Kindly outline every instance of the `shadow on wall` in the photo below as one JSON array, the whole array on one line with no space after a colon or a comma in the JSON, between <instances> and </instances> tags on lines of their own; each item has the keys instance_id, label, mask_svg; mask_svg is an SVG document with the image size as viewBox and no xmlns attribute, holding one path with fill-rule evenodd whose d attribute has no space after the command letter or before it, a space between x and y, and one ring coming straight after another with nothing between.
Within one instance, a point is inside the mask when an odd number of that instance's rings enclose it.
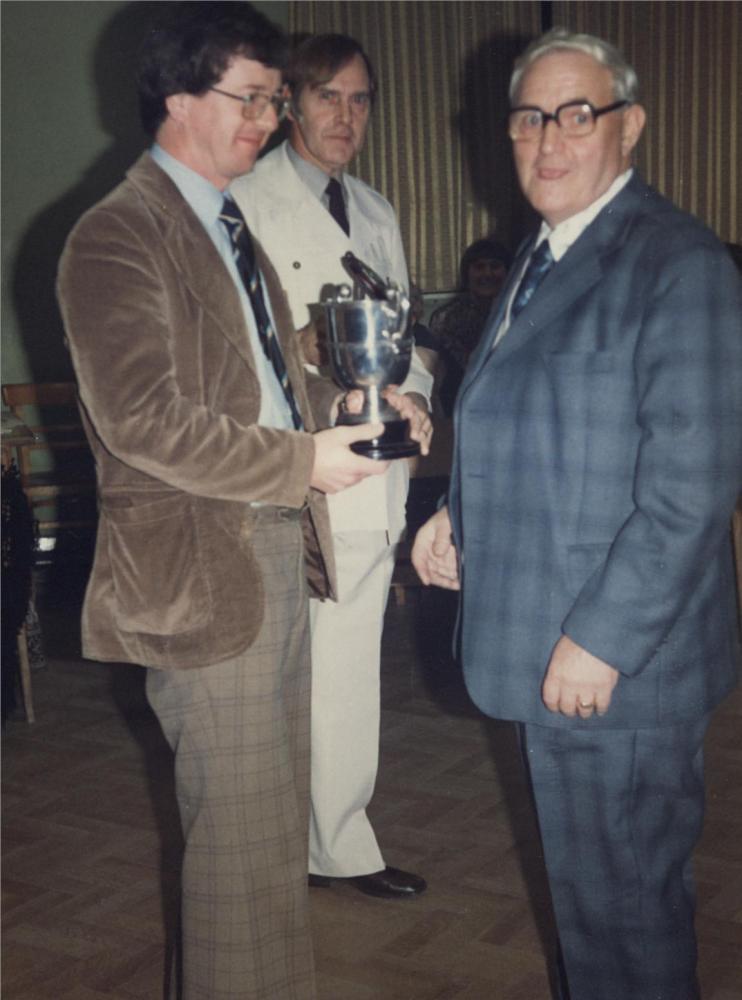
<instances>
[{"instance_id":1,"label":"shadow on wall","mask_svg":"<svg viewBox=\"0 0 742 1000\"><path fill-rule=\"evenodd\" d=\"M112 141L108 149L88 168L80 181L58 201L46 207L35 217L20 243L14 266L12 287L14 304L21 334L34 381L73 379L71 362L64 345L63 327L55 296L57 266L67 235L79 217L124 178L124 173L149 143L139 124L134 72L136 50L151 21L166 4L155 2L135 2L117 10L100 35L93 56L94 83L101 125Z\"/></svg>"},{"instance_id":2,"label":"shadow on wall","mask_svg":"<svg viewBox=\"0 0 742 1000\"><path fill-rule=\"evenodd\" d=\"M524 51L531 37L496 34L483 41L468 57L464 68L462 110L456 123L461 133L470 185L475 201L484 206L495 223L496 236L514 251L525 236L537 227L539 219L521 194L514 166L510 140L507 134L507 114L509 109L508 88L510 76L515 59Z\"/></svg>"}]
</instances>

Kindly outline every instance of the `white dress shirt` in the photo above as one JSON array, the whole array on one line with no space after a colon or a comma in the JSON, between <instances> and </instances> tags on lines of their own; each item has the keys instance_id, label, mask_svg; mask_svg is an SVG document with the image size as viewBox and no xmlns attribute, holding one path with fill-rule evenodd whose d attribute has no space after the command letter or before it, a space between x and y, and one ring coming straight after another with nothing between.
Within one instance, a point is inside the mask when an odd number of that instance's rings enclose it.
<instances>
[{"instance_id":1,"label":"white dress shirt","mask_svg":"<svg viewBox=\"0 0 742 1000\"><path fill-rule=\"evenodd\" d=\"M535 251L545 238L548 242L555 263L561 259L572 245L608 203L614 199L630 180L634 168L630 168L617 177L605 192L587 207L553 227L543 220L533 247ZM498 330L493 346L497 345L509 328L511 307L531 258L532 253L522 265L518 278L512 287L506 312Z\"/></svg>"}]
</instances>

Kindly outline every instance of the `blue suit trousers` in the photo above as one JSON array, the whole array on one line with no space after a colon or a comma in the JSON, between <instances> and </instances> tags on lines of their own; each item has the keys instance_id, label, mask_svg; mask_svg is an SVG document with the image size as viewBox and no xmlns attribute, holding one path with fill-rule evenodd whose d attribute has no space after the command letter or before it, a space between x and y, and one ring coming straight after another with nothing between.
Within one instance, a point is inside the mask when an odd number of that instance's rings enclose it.
<instances>
[{"instance_id":1,"label":"blue suit trousers","mask_svg":"<svg viewBox=\"0 0 742 1000\"><path fill-rule=\"evenodd\" d=\"M703 746L708 716L689 723L661 728L632 730L560 729L522 723L519 730L540 827L568 992L563 1000L697 1000L694 894L690 860L701 833L704 809Z\"/></svg>"}]
</instances>

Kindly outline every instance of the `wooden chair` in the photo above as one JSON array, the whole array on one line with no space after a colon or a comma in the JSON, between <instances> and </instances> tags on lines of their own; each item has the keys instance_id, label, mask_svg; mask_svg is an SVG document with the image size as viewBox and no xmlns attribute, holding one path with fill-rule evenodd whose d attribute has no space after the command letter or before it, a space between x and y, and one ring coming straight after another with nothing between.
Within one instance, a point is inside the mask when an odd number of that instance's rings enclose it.
<instances>
[{"instance_id":1,"label":"wooden chair","mask_svg":"<svg viewBox=\"0 0 742 1000\"><path fill-rule=\"evenodd\" d=\"M33 434L33 440L22 441L14 446L22 487L38 523L40 535L45 535L93 523L91 498L95 497L95 473L93 460L80 421L75 383L10 383L2 386L2 400L17 418L25 423Z\"/></svg>"},{"instance_id":2,"label":"wooden chair","mask_svg":"<svg viewBox=\"0 0 742 1000\"><path fill-rule=\"evenodd\" d=\"M39 539L54 539L48 545L56 545L62 535L72 538L72 547L79 543L81 532L92 533L96 518L95 509L96 484L94 462L82 428L77 402L76 384L70 382L3 384L2 399L11 412L31 432L3 440L4 460L14 459L20 475L20 484L38 528ZM24 624L18 638L21 688L27 720L33 723L34 717L27 636Z\"/></svg>"}]
</instances>

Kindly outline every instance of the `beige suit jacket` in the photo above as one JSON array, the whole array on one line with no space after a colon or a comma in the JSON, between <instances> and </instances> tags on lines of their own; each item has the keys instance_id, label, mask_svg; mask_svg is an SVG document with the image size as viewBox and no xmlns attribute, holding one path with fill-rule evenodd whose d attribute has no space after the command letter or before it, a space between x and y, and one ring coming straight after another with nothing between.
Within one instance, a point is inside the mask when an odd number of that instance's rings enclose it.
<instances>
[{"instance_id":1,"label":"beige suit jacket","mask_svg":"<svg viewBox=\"0 0 742 1000\"><path fill-rule=\"evenodd\" d=\"M347 191L351 238L345 234L301 178L288 155L286 141L259 160L252 171L229 186L252 231L266 249L282 283L296 328L304 326L310 319L310 304L319 303L324 283L341 284L350 282L340 260L349 249L382 275L407 289L409 280L399 228L394 209L384 197L359 179L345 173L343 182ZM383 477L371 477L328 499L333 532L387 531L395 542L404 530L409 473L408 462L396 461ZM429 402L433 379L414 352L412 365L401 391L418 393Z\"/></svg>"},{"instance_id":2,"label":"beige suit jacket","mask_svg":"<svg viewBox=\"0 0 742 1000\"><path fill-rule=\"evenodd\" d=\"M315 455L311 434L259 426L260 390L238 293L208 234L167 175L145 153L115 190L81 218L69 238L60 263L58 295L79 387L83 417L96 461L100 496L100 520L95 559L83 612L83 651L90 658L184 669L218 662L245 650L255 638L264 615L262 581L250 546L254 522L250 501L307 509L303 517L309 590L318 597L334 594L334 569L325 499L308 485ZM255 244L290 377L308 431L315 428L288 308L271 264Z\"/></svg>"}]
</instances>

